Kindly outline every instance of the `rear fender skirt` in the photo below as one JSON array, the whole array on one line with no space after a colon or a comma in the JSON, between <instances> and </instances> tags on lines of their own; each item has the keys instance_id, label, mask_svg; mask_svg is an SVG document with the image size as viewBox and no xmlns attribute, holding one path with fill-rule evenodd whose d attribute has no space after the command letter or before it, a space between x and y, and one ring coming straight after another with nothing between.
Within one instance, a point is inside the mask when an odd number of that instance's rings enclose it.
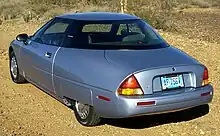
<instances>
[{"instance_id":1,"label":"rear fender skirt","mask_svg":"<svg viewBox=\"0 0 220 136\"><path fill-rule=\"evenodd\" d=\"M58 76L54 75L54 84L56 89L61 91L56 93L58 93L57 95L61 97L67 97L73 100L79 101L84 104L93 105L92 96L92 92L90 88L89 87L74 81L69 80ZM59 84L56 84L57 83Z\"/></svg>"},{"instance_id":2,"label":"rear fender skirt","mask_svg":"<svg viewBox=\"0 0 220 136\"><path fill-rule=\"evenodd\" d=\"M115 112L117 112L113 110L117 110L117 103L118 99L116 95L115 94L115 93L109 91L105 91L101 89L93 88L92 91L92 95L93 105L96 113L101 117L106 117L106 115L110 115Z\"/></svg>"}]
</instances>

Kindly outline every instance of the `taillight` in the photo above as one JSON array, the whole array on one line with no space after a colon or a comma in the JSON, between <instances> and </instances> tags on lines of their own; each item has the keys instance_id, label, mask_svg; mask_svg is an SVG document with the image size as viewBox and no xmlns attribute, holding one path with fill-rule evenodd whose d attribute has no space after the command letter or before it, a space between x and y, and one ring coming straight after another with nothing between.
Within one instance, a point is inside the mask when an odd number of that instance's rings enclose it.
<instances>
[{"instance_id":1,"label":"taillight","mask_svg":"<svg viewBox=\"0 0 220 136\"><path fill-rule=\"evenodd\" d=\"M119 95L129 96L133 96L142 95L144 94L137 80L133 74L132 76L128 77L120 86L117 92L118 92Z\"/></svg>"},{"instance_id":2,"label":"taillight","mask_svg":"<svg viewBox=\"0 0 220 136\"><path fill-rule=\"evenodd\" d=\"M210 82L209 82L208 69L205 67L203 75L203 79L202 86L208 85Z\"/></svg>"}]
</instances>

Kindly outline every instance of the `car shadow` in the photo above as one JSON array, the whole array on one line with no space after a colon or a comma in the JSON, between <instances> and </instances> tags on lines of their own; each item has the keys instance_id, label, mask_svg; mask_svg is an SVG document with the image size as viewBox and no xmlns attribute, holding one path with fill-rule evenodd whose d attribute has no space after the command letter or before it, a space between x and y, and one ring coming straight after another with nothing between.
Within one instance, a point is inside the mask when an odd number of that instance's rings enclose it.
<instances>
[{"instance_id":1,"label":"car shadow","mask_svg":"<svg viewBox=\"0 0 220 136\"><path fill-rule=\"evenodd\" d=\"M148 115L137 117L128 118L124 119L102 119L104 120L100 123L103 124L107 124L113 126L124 128L133 129L140 129L153 127L165 124L174 123L192 120L203 116L209 113L209 106L210 105L206 104L204 105L203 105L185 110L176 112L163 114L153 115Z\"/></svg>"}]
</instances>

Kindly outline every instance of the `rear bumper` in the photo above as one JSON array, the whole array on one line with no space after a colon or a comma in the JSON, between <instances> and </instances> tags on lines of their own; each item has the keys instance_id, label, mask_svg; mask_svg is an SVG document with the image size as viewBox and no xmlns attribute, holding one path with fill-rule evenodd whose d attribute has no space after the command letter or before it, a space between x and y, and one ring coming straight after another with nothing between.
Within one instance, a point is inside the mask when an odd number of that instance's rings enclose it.
<instances>
[{"instance_id":1,"label":"rear bumper","mask_svg":"<svg viewBox=\"0 0 220 136\"><path fill-rule=\"evenodd\" d=\"M112 111L105 114L108 114L103 116L105 117L112 118L124 118L136 116L165 113L182 110L201 105L206 104L211 102L213 97L213 86L209 85L204 87L193 89L185 89L185 93L178 93L174 95L165 94L157 96L151 97L147 97L137 98L133 97L133 98L128 97L124 97L118 96L117 102L115 103L115 107L108 111ZM155 104L138 106L137 103L140 102L148 102L151 101L155 101ZM106 105L106 108L108 108L108 105Z\"/></svg>"}]
</instances>

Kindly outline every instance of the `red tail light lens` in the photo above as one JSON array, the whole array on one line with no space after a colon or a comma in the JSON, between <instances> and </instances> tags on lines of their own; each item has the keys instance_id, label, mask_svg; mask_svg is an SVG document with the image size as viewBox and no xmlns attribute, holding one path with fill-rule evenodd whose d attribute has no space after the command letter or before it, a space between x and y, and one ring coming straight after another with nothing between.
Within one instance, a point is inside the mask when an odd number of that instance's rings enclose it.
<instances>
[{"instance_id":1,"label":"red tail light lens","mask_svg":"<svg viewBox=\"0 0 220 136\"><path fill-rule=\"evenodd\" d=\"M140 87L135 77L133 76L132 76L128 78L121 84L121 88L139 88Z\"/></svg>"},{"instance_id":2,"label":"red tail light lens","mask_svg":"<svg viewBox=\"0 0 220 136\"><path fill-rule=\"evenodd\" d=\"M142 95L144 94L137 80L133 74L132 76L131 76L124 81L120 86L118 90L118 94L120 95L129 96Z\"/></svg>"},{"instance_id":3,"label":"red tail light lens","mask_svg":"<svg viewBox=\"0 0 220 136\"><path fill-rule=\"evenodd\" d=\"M203 79L202 86L208 85L210 82L209 82L208 69L205 67L203 75Z\"/></svg>"}]
</instances>

